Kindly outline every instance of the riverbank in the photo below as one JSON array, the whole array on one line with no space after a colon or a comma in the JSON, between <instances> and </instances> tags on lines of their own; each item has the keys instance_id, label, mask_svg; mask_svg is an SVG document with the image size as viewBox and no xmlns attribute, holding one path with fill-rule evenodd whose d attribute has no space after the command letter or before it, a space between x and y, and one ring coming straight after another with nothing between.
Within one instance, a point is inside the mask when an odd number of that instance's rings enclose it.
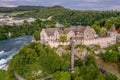
<instances>
[{"instance_id":1,"label":"riverbank","mask_svg":"<svg viewBox=\"0 0 120 80\"><path fill-rule=\"evenodd\" d=\"M6 65L5 65L2 67L0 69L3 70L7 71L9 66L8 65L7 63Z\"/></svg>"}]
</instances>

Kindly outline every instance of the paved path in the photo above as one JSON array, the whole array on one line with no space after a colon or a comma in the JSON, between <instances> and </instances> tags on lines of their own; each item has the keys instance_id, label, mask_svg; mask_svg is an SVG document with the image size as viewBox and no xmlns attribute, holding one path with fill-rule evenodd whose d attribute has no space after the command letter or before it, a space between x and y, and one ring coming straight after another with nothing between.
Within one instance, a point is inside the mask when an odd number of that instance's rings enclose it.
<instances>
[{"instance_id":1,"label":"paved path","mask_svg":"<svg viewBox=\"0 0 120 80\"><path fill-rule=\"evenodd\" d=\"M18 75L17 75L15 71L13 71L13 72L15 76L18 80L27 80L22 77ZM54 75L51 75L38 79L35 80L44 80L52 77Z\"/></svg>"},{"instance_id":2,"label":"paved path","mask_svg":"<svg viewBox=\"0 0 120 80\"><path fill-rule=\"evenodd\" d=\"M22 77L18 75L17 75L15 71L13 71L13 72L15 76L18 80L27 80Z\"/></svg>"}]
</instances>

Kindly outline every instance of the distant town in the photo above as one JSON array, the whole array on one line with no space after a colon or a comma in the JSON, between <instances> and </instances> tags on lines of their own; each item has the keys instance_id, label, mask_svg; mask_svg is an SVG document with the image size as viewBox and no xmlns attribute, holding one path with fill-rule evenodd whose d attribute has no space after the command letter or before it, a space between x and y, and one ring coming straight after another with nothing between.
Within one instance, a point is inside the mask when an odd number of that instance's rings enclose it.
<instances>
[{"instance_id":1,"label":"distant town","mask_svg":"<svg viewBox=\"0 0 120 80\"><path fill-rule=\"evenodd\" d=\"M6 25L4 24L9 25L13 25L14 24L19 25L23 23L24 21L31 22L35 21L35 19L33 18L26 18L16 17L4 16L0 16L0 25Z\"/></svg>"}]
</instances>

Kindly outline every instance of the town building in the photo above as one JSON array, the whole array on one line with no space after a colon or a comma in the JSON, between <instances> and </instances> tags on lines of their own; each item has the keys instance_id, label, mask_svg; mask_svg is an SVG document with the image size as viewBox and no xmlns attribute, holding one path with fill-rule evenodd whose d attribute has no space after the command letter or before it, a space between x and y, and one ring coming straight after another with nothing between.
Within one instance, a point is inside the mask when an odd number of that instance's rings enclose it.
<instances>
[{"instance_id":1,"label":"town building","mask_svg":"<svg viewBox=\"0 0 120 80\"><path fill-rule=\"evenodd\" d=\"M0 17L0 25L6 24L7 25L13 25L14 24L19 25L24 23L24 21L27 21L29 23L35 21L35 19L33 18L23 18L15 17L3 16L4 17Z\"/></svg>"}]
</instances>

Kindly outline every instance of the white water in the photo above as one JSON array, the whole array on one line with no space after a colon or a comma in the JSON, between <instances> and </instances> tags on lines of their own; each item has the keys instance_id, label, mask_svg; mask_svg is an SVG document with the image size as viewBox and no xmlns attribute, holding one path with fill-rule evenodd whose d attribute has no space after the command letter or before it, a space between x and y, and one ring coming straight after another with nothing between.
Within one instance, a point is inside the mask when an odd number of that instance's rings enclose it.
<instances>
[{"instance_id":1,"label":"white water","mask_svg":"<svg viewBox=\"0 0 120 80\"><path fill-rule=\"evenodd\" d=\"M21 36L21 37L9 39L7 40L0 41L0 69L6 66L7 64L18 51L19 51L20 47L30 42L31 42L31 36Z\"/></svg>"},{"instance_id":2,"label":"white water","mask_svg":"<svg viewBox=\"0 0 120 80\"><path fill-rule=\"evenodd\" d=\"M4 53L4 51L0 51L0 55Z\"/></svg>"},{"instance_id":3,"label":"white water","mask_svg":"<svg viewBox=\"0 0 120 80\"><path fill-rule=\"evenodd\" d=\"M0 66L6 64L7 62L7 60L5 59L1 59L0 62Z\"/></svg>"}]
</instances>

